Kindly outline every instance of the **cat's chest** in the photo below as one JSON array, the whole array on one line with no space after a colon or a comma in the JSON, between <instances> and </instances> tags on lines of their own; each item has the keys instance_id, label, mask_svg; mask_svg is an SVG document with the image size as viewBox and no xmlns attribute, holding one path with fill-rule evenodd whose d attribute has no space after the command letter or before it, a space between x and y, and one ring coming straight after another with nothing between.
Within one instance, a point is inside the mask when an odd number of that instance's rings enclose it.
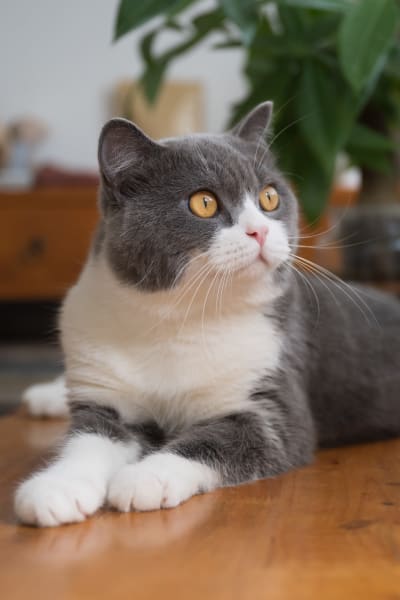
<instances>
[{"instance_id":1,"label":"cat's chest","mask_svg":"<svg viewBox=\"0 0 400 600\"><path fill-rule=\"evenodd\" d=\"M160 329L146 339L135 337L133 324L123 330L113 329L106 338L92 340L97 351L92 353L90 365L85 364L83 376L91 380L95 378L102 383L102 401L113 404L127 420L154 418L163 425L184 425L192 422L238 411L245 410L249 403L249 395L263 375L275 371L279 364L281 340L274 324L260 313L233 317L219 321L188 326L181 331L173 333Z\"/></svg>"},{"instance_id":2,"label":"cat's chest","mask_svg":"<svg viewBox=\"0 0 400 600\"><path fill-rule=\"evenodd\" d=\"M116 407L124 418L131 421L153 419L165 425L186 424L202 419L247 409L250 394L264 374L273 373L279 366L282 338L276 322L255 308L211 318L206 314L197 319L177 320L174 324L164 320L158 322L151 311L144 310L137 303L135 311L129 302L124 302L116 295L95 293L84 282L72 290L65 303L62 320L63 341L66 357L68 383L75 395Z\"/></svg>"}]
</instances>

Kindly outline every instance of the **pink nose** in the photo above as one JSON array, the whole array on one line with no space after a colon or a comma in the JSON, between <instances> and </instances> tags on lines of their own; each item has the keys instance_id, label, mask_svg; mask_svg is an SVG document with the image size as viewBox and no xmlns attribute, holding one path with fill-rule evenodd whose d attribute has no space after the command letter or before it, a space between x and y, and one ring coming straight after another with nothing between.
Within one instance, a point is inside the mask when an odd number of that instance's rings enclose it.
<instances>
[{"instance_id":1,"label":"pink nose","mask_svg":"<svg viewBox=\"0 0 400 600\"><path fill-rule=\"evenodd\" d=\"M255 228L248 228L246 232L247 235L254 238L262 248L263 244L264 245L266 237L268 232L268 228L265 226L261 226L263 227Z\"/></svg>"}]
</instances>

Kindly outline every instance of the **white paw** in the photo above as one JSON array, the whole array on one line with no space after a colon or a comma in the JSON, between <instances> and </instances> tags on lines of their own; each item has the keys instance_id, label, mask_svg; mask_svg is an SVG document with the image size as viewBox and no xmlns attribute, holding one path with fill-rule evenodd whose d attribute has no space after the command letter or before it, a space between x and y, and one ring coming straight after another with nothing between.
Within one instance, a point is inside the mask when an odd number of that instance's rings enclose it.
<instances>
[{"instance_id":1,"label":"white paw","mask_svg":"<svg viewBox=\"0 0 400 600\"><path fill-rule=\"evenodd\" d=\"M174 507L196 494L213 489L217 484L217 475L212 469L200 463L183 458L174 454L158 453L147 457L137 464L126 465L120 469L111 481L107 497L110 505L122 512L133 510L143 511Z\"/></svg>"},{"instance_id":2,"label":"white paw","mask_svg":"<svg viewBox=\"0 0 400 600\"><path fill-rule=\"evenodd\" d=\"M23 523L45 527L57 526L66 523L80 522L100 508L104 502L105 490L87 478L73 478L69 479L58 474L44 473L38 474L20 485L16 493L15 500L15 511L17 516Z\"/></svg>"},{"instance_id":3,"label":"white paw","mask_svg":"<svg viewBox=\"0 0 400 600\"><path fill-rule=\"evenodd\" d=\"M65 383L64 377L60 377L47 383L32 385L25 390L22 397L23 402L25 403L30 414L36 416L63 417L68 415L68 408Z\"/></svg>"}]
</instances>

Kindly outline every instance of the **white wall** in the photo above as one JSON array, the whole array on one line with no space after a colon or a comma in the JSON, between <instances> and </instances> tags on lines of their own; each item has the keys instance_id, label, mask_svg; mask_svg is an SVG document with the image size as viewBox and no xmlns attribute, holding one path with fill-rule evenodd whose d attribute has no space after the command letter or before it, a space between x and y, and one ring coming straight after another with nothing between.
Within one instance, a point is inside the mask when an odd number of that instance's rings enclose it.
<instances>
[{"instance_id":1,"label":"white wall","mask_svg":"<svg viewBox=\"0 0 400 600\"><path fill-rule=\"evenodd\" d=\"M50 126L51 134L38 153L38 161L48 160L72 167L95 167L97 137L101 125L107 117L106 108L106 96L120 78L140 75L140 58L135 48L136 35L128 35L116 44L111 43L112 31L118 0L0 0L0 122L28 114L43 118ZM220 131L228 117L230 105L244 95L245 85L240 73L242 58L239 51L211 51L211 41L207 41L203 46L180 60L170 71L170 77L200 80L204 84L206 126L209 131Z\"/></svg>"}]
</instances>

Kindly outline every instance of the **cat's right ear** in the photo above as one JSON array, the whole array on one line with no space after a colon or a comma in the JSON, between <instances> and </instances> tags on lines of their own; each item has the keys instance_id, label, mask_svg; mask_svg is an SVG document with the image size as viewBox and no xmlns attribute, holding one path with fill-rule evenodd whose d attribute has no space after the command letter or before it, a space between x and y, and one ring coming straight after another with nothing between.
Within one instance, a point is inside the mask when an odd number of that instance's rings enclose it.
<instances>
[{"instance_id":1,"label":"cat's right ear","mask_svg":"<svg viewBox=\"0 0 400 600\"><path fill-rule=\"evenodd\" d=\"M242 119L231 131L232 134L248 142L258 142L260 138L264 138L270 124L273 110L273 103L270 101L266 101L256 106L252 111L242 118Z\"/></svg>"},{"instance_id":2,"label":"cat's right ear","mask_svg":"<svg viewBox=\"0 0 400 600\"><path fill-rule=\"evenodd\" d=\"M142 130L129 120L121 118L114 118L106 123L103 128L100 135L98 149L98 158L100 170L105 183L111 187L118 187L119 183L131 172L135 171L151 158L155 157L158 152L163 149L161 145L149 138Z\"/></svg>"}]
</instances>

